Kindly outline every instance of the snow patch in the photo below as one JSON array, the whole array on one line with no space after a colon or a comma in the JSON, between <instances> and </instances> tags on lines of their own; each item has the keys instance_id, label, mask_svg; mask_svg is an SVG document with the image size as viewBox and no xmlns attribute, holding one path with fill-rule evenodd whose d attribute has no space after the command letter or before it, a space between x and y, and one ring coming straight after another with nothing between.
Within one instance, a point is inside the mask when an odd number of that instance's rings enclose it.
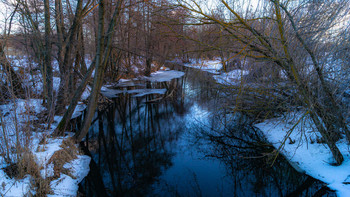
<instances>
[{"instance_id":1,"label":"snow patch","mask_svg":"<svg viewBox=\"0 0 350 197\"><path fill-rule=\"evenodd\" d=\"M48 197L54 197L69 196L73 197L77 195L79 181L77 179L73 179L73 178L65 174L60 174L60 178L57 179L51 182L50 185L54 193L54 195L48 195Z\"/></svg>"},{"instance_id":2,"label":"snow patch","mask_svg":"<svg viewBox=\"0 0 350 197\"><path fill-rule=\"evenodd\" d=\"M81 113L86 109L87 105L80 102L76 107L72 115L71 119L73 119L78 117L83 114Z\"/></svg>"},{"instance_id":3,"label":"snow patch","mask_svg":"<svg viewBox=\"0 0 350 197\"><path fill-rule=\"evenodd\" d=\"M216 81L221 84L230 85L238 85L240 84L242 79L244 76L249 74L249 71L238 69L237 70L233 70L229 72L220 74L221 75L215 75L213 76Z\"/></svg>"},{"instance_id":4,"label":"snow patch","mask_svg":"<svg viewBox=\"0 0 350 197\"><path fill-rule=\"evenodd\" d=\"M186 73L179 71L171 70L169 71L159 71L152 73L150 77L144 77L147 81L154 82L164 82L171 81L173 79L182 77Z\"/></svg>"},{"instance_id":5,"label":"snow patch","mask_svg":"<svg viewBox=\"0 0 350 197\"><path fill-rule=\"evenodd\" d=\"M49 164L45 166L44 165L42 170L40 170L40 172L41 176L45 179L49 177L55 176L54 175L54 165L55 164L51 163Z\"/></svg>"},{"instance_id":6,"label":"snow patch","mask_svg":"<svg viewBox=\"0 0 350 197\"><path fill-rule=\"evenodd\" d=\"M33 193L30 188L30 183L32 178L29 175L24 178L20 180L11 179L7 176L3 170L0 170L0 178L1 176L0 184L1 184L0 188L0 192L1 196L12 197L17 197L26 196L25 194Z\"/></svg>"},{"instance_id":7,"label":"snow patch","mask_svg":"<svg viewBox=\"0 0 350 197\"><path fill-rule=\"evenodd\" d=\"M198 62L196 63L188 63L184 64L184 66L198 69L215 74L217 74L219 73L218 70L222 69L222 64L220 60L198 60Z\"/></svg>"},{"instance_id":8,"label":"snow patch","mask_svg":"<svg viewBox=\"0 0 350 197\"><path fill-rule=\"evenodd\" d=\"M336 191L338 196L350 196L350 161L349 148L345 139L342 139L337 142L337 145L344 157L344 162L339 166L332 165L334 162L330 149L325 144L317 143L317 139L320 138L320 134L316 130L314 125L308 115L303 118L303 113L290 113L284 118L279 118L271 119L255 125L258 128L263 132L269 142L277 149L280 147L286 135L294 126L298 121L299 123L293 130L280 152L282 154L287 158L292 165L297 167L300 171L305 173L328 184L328 187Z\"/></svg>"},{"instance_id":9,"label":"snow patch","mask_svg":"<svg viewBox=\"0 0 350 197\"><path fill-rule=\"evenodd\" d=\"M0 113L2 113L2 123L4 127L0 127L1 134L6 133L8 143L13 149L16 142L16 132L19 132L20 142L24 142L26 136L28 136L28 132L30 132L31 142L28 146L29 149L33 154L35 162L41 167L40 174L43 179L54 176L54 168L53 164L49 162L55 152L62 149L61 146L62 142L69 137L53 138L48 137L55 128L55 124L52 124L52 128L46 132L22 131L22 129L27 127L26 122L37 119L36 114L41 112L46 109L41 104L43 100L37 99L30 99L26 100L22 99L17 99L12 103L4 105L0 105ZM86 156L77 155L78 158L72 161L69 168L70 172L74 177L73 178L66 175L63 175L57 180L52 181L57 184L51 184L52 188L55 193L53 196L60 196L64 195L73 196L77 196L78 187L78 183L88 174L90 158ZM24 179L16 180L7 176L3 169L0 169L0 196L17 196L15 197L31 195L31 196L35 194L31 184L33 178L27 174ZM77 112L82 111L86 106L80 103L75 110ZM8 165L5 161L3 157L0 156L0 166L5 167ZM57 124L62 117L56 115L54 118ZM11 153L10 157L16 157L15 153Z\"/></svg>"}]
</instances>

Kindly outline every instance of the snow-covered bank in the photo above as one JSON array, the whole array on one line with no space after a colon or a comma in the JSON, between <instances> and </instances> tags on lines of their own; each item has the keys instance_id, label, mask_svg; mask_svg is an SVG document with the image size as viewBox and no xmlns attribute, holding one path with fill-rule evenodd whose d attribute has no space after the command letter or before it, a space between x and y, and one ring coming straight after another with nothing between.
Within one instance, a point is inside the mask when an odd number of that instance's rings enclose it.
<instances>
[{"instance_id":1,"label":"snow-covered bank","mask_svg":"<svg viewBox=\"0 0 350 197\"><path fill-rule=\"evenodd\" d=\"M64 168L70 171L72 176L67 175L62 173L61 174L60 178L57 179L51 182L51 187L54 193L54 195L47 195L51 197L68 196L76 196L79 187L78 184L87 176L89 172L89 168L87 168L89 165L90 161L90 157L89 157L85 155L78 155L77 158L64 165L63 168Z\"/></svg>"},{"instance_id":2,"label":"snow-covered bank","mask_svg":"<svg viewBox=\"0 0 350 197\"><path fill-rule=\"evenodd\" d=\"M144 76L145 80L152 82L162 82L171 81L173 79L183 77L185 73L180 71L170 70L166 71L157 71L153 73L152 73L150 77L145 77Z\"/></svg>"},{"instance_id":3,"label":"snow-covered bank","mask_svg":"<svg viewBox=\"0 0 350 197\"><path fill-rule=\"evenodd\" d=\"M220 60L198 60L198 62L196 63L188 63L184 64L184 66L198 69L215 74L219 74L218 69L219 71L222 67L222 64Z\"/></svg>"},{"instance_id":4,"label":"snow-covered bank","mask_svg":"<svg viewBox=\"0 0 350 197\"><path fill-rule=\"evenodd\" d=\"M46 109L41 104L42 100L38 99L27 99L29 100L19 99L12 103L0 106L0 111L2 118L0 130L1 134L1 144L5 147L5 138L2 136L5 134L7 138L7 144L12 148L14 148L16 143L16 134L18 134L20 143L24 145L28 139L30 139L29 144L25 147L33 156L36 164L40 171L40 175L42 179L50 180L49 184L52 191L55 192L50 196L77 196L78 185L87 174L89 171L89 167L90 157L84 155L80 155L76 148L74 154L78 157L67 160L63 167L65 173L61 173L59 177L54 177L55 170L54 161L55 159L54 154L61 150L64 151L64 144L68 139L69 135L65 137L53 138L49 137L53 130L55 129L57 122L53 124L49 130L45 131L34 127L26 128L28 127L27 123L38 120L37 114ZM0 156L0 181L2 185L0 188L0 196L14 196L19 197L29 195L35 195L35 187L33 187L33 181L35 178L30 175L26 175L21 179L10 178L5 172L5 168L10 165L5 162L4 156ZM16 156L16 151L10 153L10 158L14 159ZM79 113L83 107L81 106L76 108L76 113ZM41 126L46 127L47 125L42 124Z\"/></svg>"},{"instance_id":5,"label":"snow-covered bank","mask_svg":"<svg viewBox=\"0 0 350 197\"><path fill-rule=\"evenodd\" d=\"M7 174L6 168L11 165L5 158L5 153L0 158L0 185L0 196L18 196L35 195L37 189L33 180L35 180L39 177L43 180L48 182L51 192L49 196L77 196L78 185L89 172L90 157L80 154L76 145L73 144L69 147L76 146L72 149L65 146L72 133L67 133L67 137L50 137L63 116L55 116L52 124L47 129L47 125L38 120L44 118L41 113L47 109L41 105L42 99L18 99L4 105L0 105L1 120L0 125L0 141L4 148L6 143L10 146L8 150L3 149L3 153L9 152L9 156L11 161L16 163L16 143L20 142L22 145L29 142L25 147L33 158L33 162L38 175L26 175L22 178L18 179L11 177ZM178 71L170 70L163 66L161 71L152 72L150 77L140 77L137 79L121 79L115 87L123 88L120 90L112 89L105 86L101 89L101 93L108 97L114 97L118 94L126 93L131 94L135 97L139 97L150 94L165 94L167 89L146 89L144 84L137 89L127 90L127 87L135 86L134 80L136 81L165 82L173 79L182 77L185 73ZM41 79L40 74L30 75L25 73L24 85L37 95L41 94L43 90L43 85ZM83 102L79 102L71 118L75 118L81 115L86 106ZM74 156L69 155L70 159L60 159L60 155L64 155L67 150L72 151ZM54 85L53 89L57 92L60 78L54 76ZM81 100L86 100L90 93L89 86L83 93ZM56 161L61 160L59 165L61 170L57 170ZM20 68L28 66L25 64L17 66ZM34 127L34 121L37 122Z\"/></svg>"},{"instance_id":6,"label":"snow-covered bank","mask_svg":"<svg viewBox=\"0 0 350 197\"><path fill-rule=\"evenodd\" d=\"M0 160L0 185L0 196L20 196L42 195L36 193L38 189L36 183L37 179L42 179L40 184L48 184L52 196L76 196L79 182L86 176L89 171L89 167L90 157L80 154L76 145L72 144L70 149L64 146L69 140L71 133L64 137L51 137L52 133L63 116L55 116L54 120L49 129L47 124L43 123L45 107L41 105L43 99L14 99L6 101L10 103L0 105L0 142L2 146ZM14 70L19 72L24 86L28 92L28 97L35 97L42 94L43 88L41 73L37 71L39 65L25 57L18 57L14 56L9 59L13 66ZM22 160L29 162L35 172L29 172L22 166L24 173L32 173L32 175L27 174L22 178L9 176L6 172L11 172L16 173L16 166L20 161L17 161L18 148L16 144L20 144L24 150L22 154L29 155ZM66 158L60 161L63 166L61 169L65 173L57 174L61 171L54 165L58 153L63 152L67 152L68 149L71 153L70 158ZM80 101L73 114L72 118L79 117L86 106ZM58 92L60 81L60 77L53 77L53 91ZM89 88L86 88L82 96L81 100L86 100L90 93ZM54 72L58 72L58 65L57 61L53 61ZM61 153L61 158L66 155ZM11 166L15 166L14 168L8 168ZM3 76L3 80L7 79Z\"/></svg>"},{"instance_id":7,"label":"snow-covered bank","mask_svg":"<svg viewBox=\"0 0 350 197\"><path fill-rule=\"evenodd\" d=\"M303 118L303 113L291 113L282 118L278 118L266 120L264 122L254 125L263 132L269 142L277 149L282 145L286 135L290 132L290 138L286 139L283 147L279 150L296 169L326 183L328 187L336 191L338 196L350 196L350 160L349 147L345 139L342 139L337 142L337 145L344 157L344 162L339 166L331 165L335 162L329 149L325 144L319 142L321 138L320 134L316 130L308 115ZM291 132L291 130L298 121L299 123Z\"/></svg>"},{"instance_id":8,"label":"snow-covered bank","mask_svg":"<svg viewBox=\"0 0 350 197\"><path fill-rule=\"evenodd\" d=\"M225 73L223 73L219 75L215 75L213 76L217 83L227 85L232 85L237 86L241 84L242 82L242 78L249 73L249 71L238 69Z\"/></svg>"},{"instance_id":9,"label":"snow-covered bank","mask_svg":"<svg viewBox=\"0 0 350 197\"><path fill-rule=\"evenodd\" d=\"M237 86L241 84L242 82L243 77L249 74L249 70L239 69L235 69L228 72L219 72L220 69L222 69L222 64L220 60L200 60L199 63L190 63L184 64L184 66L197 69L214 74L216 74L213 76L217 83L227 85L232 85Z\"/></svg>"},{"instance_id":10,"label":"snow-covered bank","mask_svg":"<svg viewBox=\"0 0 350 197\"><path fill-rule=\"evenodd\" d=\"M337 142L337 145L344 157L344 162L339 166L333 165L335 162L331 152L326 144L322 143L322 139L321 136L308 116L303 117L303 112L285 114L283 117L265 120L264 122L255 125L255 127L259 128L267 139L290 163L295 169L327 184L330 189L335 190L338 196L350 196L350 155L349 146L346 140L342 139ZM190 64L185 66L209 72L214 73L213 77L217 83L223 84L231 86L245 85L250 82L248 81L244 83L246 77L247 79L255 73L253 69L251 74L249 70L236 69L226 73L216 73L212 70L215 68L216 63L211 65L209 60L203 65L207 65L201 67L195 64ZM250 85L255 85L259 88L259 84L253 81ZM285 75L281 73L281 79L287 80ZM213 68L211 70L206 68Z\"/></svg>"}]
</instances>

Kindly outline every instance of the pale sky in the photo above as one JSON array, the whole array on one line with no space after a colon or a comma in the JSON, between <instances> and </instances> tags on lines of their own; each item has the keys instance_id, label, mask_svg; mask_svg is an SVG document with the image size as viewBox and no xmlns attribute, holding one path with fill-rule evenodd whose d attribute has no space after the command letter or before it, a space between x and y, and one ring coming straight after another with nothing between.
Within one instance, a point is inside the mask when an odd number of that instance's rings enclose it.
<instances>
[{"instance_id":1,"label":"pale sky","mask_svg":"<svg viewBox=\"0 0 350 197\"><path fill-rule=\"evenodd\" d=\"M5 19L8 18L11 13L10 12L3 3L4 2L0 1L0 31L1 31L0 33L2 34L5 27Z\"/></svg>"}]
</instances>

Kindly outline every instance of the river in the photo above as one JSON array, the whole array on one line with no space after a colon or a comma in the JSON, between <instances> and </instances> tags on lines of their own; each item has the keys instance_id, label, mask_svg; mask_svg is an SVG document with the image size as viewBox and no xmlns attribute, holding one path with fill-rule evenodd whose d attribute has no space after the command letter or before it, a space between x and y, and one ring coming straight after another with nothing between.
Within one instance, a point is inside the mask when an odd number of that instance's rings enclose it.
<instances>
[{"instance_id":1,"label":"river","mask_svg":"<svg viewBox=\"0 0 350 197\"><path fill-rule=\"evenodd\" d=\"M336 196L324 184L308 176L298 173L282 156L278 156L271 167L275 154L271 154L274 150L254 127L250 126L251 121L247 116L237 113L233 113L234 106L230 103L236 98L230 91L217 85L211 78L210 74L187 67L185 77L167 82L147 84L147 87L168 89L166 98L160 99L160 95L149 95L141 97L134 97L128 94L120 94L106 110L98 112L85 142L82 146L86 153L92 157L89 174L82 182L79 189L81 196Z\"/></svg>"}]
</instances>

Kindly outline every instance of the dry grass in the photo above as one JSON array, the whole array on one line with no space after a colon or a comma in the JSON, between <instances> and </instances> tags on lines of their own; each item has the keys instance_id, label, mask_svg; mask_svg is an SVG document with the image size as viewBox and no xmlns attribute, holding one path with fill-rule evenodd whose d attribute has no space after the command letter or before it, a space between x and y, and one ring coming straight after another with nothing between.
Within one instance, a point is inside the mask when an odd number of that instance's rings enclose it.
<instances>
[{"instance_id":1,"label":"dry grass","mask_svg":"<svg viewBox=\"0 0 350 197\"><path fill-rule=\"evenodd\" d=\"M22 178L26 175L28 174L34 177L38 177L40 176L40 172L39 170L40 168L35 161L34 156L31 151L27 150L22 153L18 162L17 161L18 169L18 178Z\"/></svg>"},{"instance_id":2,"label":"dry grass","mask_svg":"<svg viewBox=\"0 0 350 197\"><path fill-rule=\"evenodd\" d=\"M35 190L36 191L35 196L41 197L47 196L49 194L54 194L52 190L51 191L50 181L51 183L51 178L44 179L40 176L35 179L34 178L34 183L32 183L32 186L34 186Z\"/></svg>"},{"instance_id":3,"label":"dry grass","mask_svg":"<svg viewBox=\"0 0 350 197\"><path fill-rule=\"evenodd\" d=\"M54 164L54 176L43 178L40 173L40 170L43 169L43 166L39 166L36 162L33 154L30 150L26 149L21 153L19 153L18 161L3 169L10 178L23 179L26 175L30 175L32 177L31 182L31 191L35 191L35 196L46 196L49 194L53 194L50 184L52 180L59 178L62 173L70 176L74 179L76 178L70 173L69 169L64 168L63 165L77 158L77 154L79 154L79 150L71 139L67 139L62 142L61 146L61 150L55 152L47 164ZM43 137L41 144L46 144L46 137ZM28 196L32 195L29 191Z\"/></svg>"},{"instance_id":4,"label":"dry grass","mask_svg":"<svg viewBox=\"0 0 350 197\"><path fill-rule=\"evenodd\" d=\"M11 178L19 179L23 179L25 175L29 174L30 175L34 177L38 176L40 175L39 170L39 168L36 162L35 162L33 154L29 151L23 151L25 152L21 153L16 163L12 163L5 168L4 167L4 172Z\"/></svg>"},{"instance_id":5,"label":"dry grass","mask_svg":"<svg viewBox=\"0 0 350 197\"><path fill-rule=\"evenodd\" d=\"M23 179L26 175L31 175L32 179L31 180L31 185L32 189L36 192L35 196L47 196L47 194L53 194L50 185L51 179L45 179L41 177L40 172L40 168L35 161L34 156L31 151L27 150L25 150L20 156L17 162L12 164L5 168L4 169L5 173L11 178L19 179ZM26 195L31 196L30 192Z\"/></svg>"},{"instance_id":6,"label":"dry grass","mask_svg":"<svg viewBox=\"0 0 350 197\"><path fill-rule=\"evenodd\" d=\"M71 139L67 139L62 142L61 147L62 149L58 151L56 151L50 159L48 163L50 164L50 163L54 164L54 177L52 178L56 179L59 178L61 173L67 174L73 178L75 178L69 171L68 169L64 168L63 169L63 165L71 161L72 160L77 158L77 154L79 153L79 149L75 146L74 141Z\"/></svg>"}]
</instances>

